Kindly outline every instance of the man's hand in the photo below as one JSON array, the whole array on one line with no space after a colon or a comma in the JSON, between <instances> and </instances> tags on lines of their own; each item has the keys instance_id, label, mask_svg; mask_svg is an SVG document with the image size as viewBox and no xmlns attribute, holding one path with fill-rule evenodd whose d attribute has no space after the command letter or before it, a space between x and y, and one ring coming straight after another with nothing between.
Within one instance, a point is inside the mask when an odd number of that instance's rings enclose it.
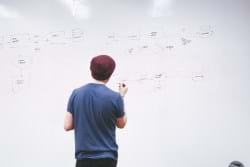
<instances>
[{"instance_id":1,"label":"man's hand","mask_svg":"<svg viewBox=\"0 0 250 167\"><path fill-rule=\"evenodd\" d=\"M119 83L119 92L122 97L124 97L126 94L128 90L128 87L123 83Z\"/></svg>"}]
</instances>

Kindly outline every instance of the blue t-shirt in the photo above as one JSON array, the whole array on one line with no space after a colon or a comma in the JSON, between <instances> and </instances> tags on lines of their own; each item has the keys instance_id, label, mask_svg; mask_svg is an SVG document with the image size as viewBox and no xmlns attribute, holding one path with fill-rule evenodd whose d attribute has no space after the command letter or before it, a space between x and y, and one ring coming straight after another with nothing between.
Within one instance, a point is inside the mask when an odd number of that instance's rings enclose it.
<instances>
[{"instance_id":1,"label":"blue t-shirt","mask_svg":"<svg viewBox=\"0 0 250 167\"><path fill-rule=\"evenodd\" d=\"M123 100L119 93L113 91L104 85L102 84L89 83L73 91L69 99L67 110L73 115L74 128L75 132L75 159L92 158L96 159L101 158L110 158L117 159L118 146L116 142L116 119L120 117L124 116L124 105Z\"/></svg>"}]
</instances>

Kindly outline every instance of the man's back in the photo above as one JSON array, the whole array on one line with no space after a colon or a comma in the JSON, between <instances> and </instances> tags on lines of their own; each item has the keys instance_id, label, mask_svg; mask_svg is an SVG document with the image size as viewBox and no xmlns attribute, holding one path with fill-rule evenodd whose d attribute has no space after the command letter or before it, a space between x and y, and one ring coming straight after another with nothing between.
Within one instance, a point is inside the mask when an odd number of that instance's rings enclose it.
<instances>
[{"instance_id":1,"label":"man's back","mask_svg":"<svg viewBox=\"0 0 250 167\"><path fill-rule=\"evenodd\" d=\"M68 105L68 111L72 113L74 121L75 135L75 141L76 153L75 155L77 159L88 158L107 158L107 157L115 159L117 158L117 151L118 147L116 141L115 128L116 130L116 122L117 118L124 116L123 101L119 93L113 91L105 86L104 84L91 83L79 88L74 90L70 98Z\"/></svg>"}]
</instances>

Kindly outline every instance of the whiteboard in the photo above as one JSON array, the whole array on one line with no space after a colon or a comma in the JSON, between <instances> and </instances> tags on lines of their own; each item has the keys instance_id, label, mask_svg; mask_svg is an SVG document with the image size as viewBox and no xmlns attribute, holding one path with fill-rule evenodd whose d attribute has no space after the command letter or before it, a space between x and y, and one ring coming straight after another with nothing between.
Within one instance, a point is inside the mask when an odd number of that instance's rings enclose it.
<instances>
[{"instance_id":1,"label":"whiteboard","mask_svg":"<svg viewBox=\"0 0 250 167\"><path fill-rule=\"evenodd\" d=\"M129 89L125 102L128 121L126 128L117 130L117 140L119 147L118 167L134 166L179 167L185 166L194 167L228 166L230 162L236 160L240 161L246 166L250 166L250 128L250 57L250 44L249 2L244 0L191 1L171 0L121 1L109 0L105 1L75 0L35 1L27 0L20 2L16 0L0 2L0 53L1 63L0 70L1 82L0 91L1 109L0 126L1 130L0 155L0 166L7 167L22 166L31 167L35 163L37 167L50 166L74 167L74 132L65 133L63 129L63 121L68 99L73 89L92 81L89 69L89 64L92 57L101 54L108 54L116 60L117 66L114 73L107 86L117 91L119 82L123 81L128 85Z\"/></svg>"}]
</instances>

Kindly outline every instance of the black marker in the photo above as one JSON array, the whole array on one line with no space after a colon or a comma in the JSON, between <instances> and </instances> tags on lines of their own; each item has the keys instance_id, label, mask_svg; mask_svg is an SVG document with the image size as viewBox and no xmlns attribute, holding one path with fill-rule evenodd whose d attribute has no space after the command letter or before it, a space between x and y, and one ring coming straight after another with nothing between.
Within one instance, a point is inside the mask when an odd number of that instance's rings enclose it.
<instances>
[{"instance_id":1,"label":"black marker","mask_svg":"<svg viewBox=\"0 0 250 167\"><path fill-rule=\"evenodd\" d=\"M125 87L126 87L126 84L122 83L119 83L120 86Z\"/></svg>"}]
</instances>

